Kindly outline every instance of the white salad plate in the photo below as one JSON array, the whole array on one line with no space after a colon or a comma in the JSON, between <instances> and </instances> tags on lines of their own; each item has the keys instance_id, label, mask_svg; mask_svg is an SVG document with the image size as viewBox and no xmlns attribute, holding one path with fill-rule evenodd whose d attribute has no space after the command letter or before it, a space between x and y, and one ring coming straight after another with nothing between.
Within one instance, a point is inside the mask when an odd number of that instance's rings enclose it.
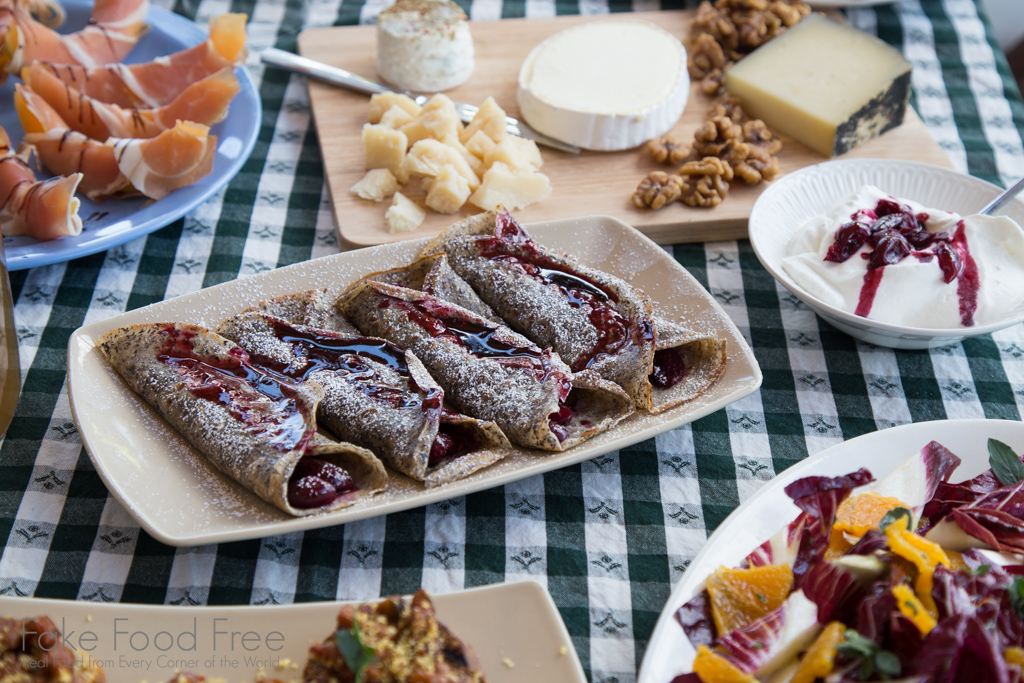
<instances>
[{"instance_id":1,"label":"white salad plate","mask_svg":"<svg viewBox=\"0 0 1024 683\"><path fill-rule=\"evenodd\" d=\"M969 328L935 329L903 326L871 320L826 304L795 283L781 265L791 239L808 220L828 209L839 200L866 185L874 185L894 197L914 200L926 206L953 212L966 216L977 212L1003 190L983 180L948 169L909 161L873 159L848 159L825 162L796 171L770 184L756 201L749 220L749 237L758 259L775 279L812 308L821 318L842 331L860 340L882 346L903 349L920 349L944 346L971 337L990 333L1024 321L1024 305L1009 311L1002 320ZM1024 201L1016 198L996 213L1007 215L1024 226Z\"/></svg>"},{"instance_id":2,"label":"white salad plate","mask_svg":"<svg viewBox=\"0 0 1024 683\"><path fill-rule=\"evenodd\" d=\"M177 670L203 674L207 680L254 681L260 668L267 677L287 681L299 680L311 645L323 641L334 632L339 608L344 604L360 604L356 601L299 603L290 605L201 607L191 606L127 604L28 598L0 597L0 614L15 618L49 616L71 645L103 667L107 683L161 682L171 680ZM532 683L587 683L569 634L549 593L540 584L529 581L474 588L452 594L431 596L439 620L448 627L473 650L488 681L502 683L522 681L525 673Z\"/></svg>"},{"instance_id":3,"label":"white salad plate","mask_svg":"<svg viewBox=\"0 0 1024 683\"><path fill-rule=\"evenodd\" d=\"M116 375L95 346L95 340L113 328L136 323L182 321L214 328L226 318L268 298L325 286L337 294L366 274L408 264L429 238L390 244L338 254L243 278L136 310L79 328L69 339L67 361L70 404L74 420L89 455L108 489L149 534L169 545L197 545L276 535L334 525L412 508L487 489L580 462L661 434L715 411L757 390L763 378L754 356L733 323L705 289L665 251L633 228L611 217L595 216L529 225L527 230L542 244L576 255L583 264L615 274L648 292L664 316L695 330L714 332L726 341L728 358L724 374L698 398L657 415L635 413L612 429L561 454L515 448L507 458L456 482L429 489L392 470L386 491L334 512L295 519L262 500L214 468Z\"/></svg>"},{"instance_id":4,"label":"white salad plate","mask_svg":"<svg viewBox=\"0 0 1024 683\"><path fill-rule=\"evenodd\" d=\"M675 586L655 626L643 660L637 683L669 683L677 675L690 671L696 652L675 617L676 611L704 588L706 577L720 566L735 567L756 547L797 517L799 511L783 489L794 480L810 476L841 476L865 466L879 481L934 439L961 458L962 462L949 481L959 482L973 477L990 468L987 440L993 438L1003 441L1019 453L1024 451L1024 423L1018 421L971 419L931 421L894 427L863 435L832 447L784 471L749 498L721 523L689 566L679 583Z\"/></svg>"},{"instance_id":5,"label":"white salad plate","mask_svg":"<svg viewBox=\"0 0 1024 683\"><path fill-rule=\"evenodd\" d=\"M211 127L210 134L217 136L217 148L212 173L191 185L177 190L161 200L154 201L144 197L128 199L109 199L100 205L79 194L81 202L79 213L83 221L83 231L79 236L40 241L26 236L4 237L7 268L12 271L63 262L110 249L166 226L208 199L234 177L248 158L258 137L261 120L260 98L254 80L243 66L234 70L242 88L232 102L225 119ZM206 40L207 31L180 15L152 6L146 16L150 27L126 59L126 63L146 62L187 48ZM0 123L16 146L24 134L13 105L14 83L21 80L11 76L0 88ZM68 16L60 32L77 31L86 24L93 4L91 0L61 0Z\"/></svg>"}]
</instances>

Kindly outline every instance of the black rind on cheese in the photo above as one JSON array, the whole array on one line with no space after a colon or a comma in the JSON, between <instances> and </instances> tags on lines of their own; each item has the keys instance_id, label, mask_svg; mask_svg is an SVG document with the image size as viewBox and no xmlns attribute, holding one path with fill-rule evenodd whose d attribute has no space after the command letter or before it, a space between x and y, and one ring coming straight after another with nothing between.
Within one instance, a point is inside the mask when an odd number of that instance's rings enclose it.
<instances>
[{"instance_id":1,"label":"black rind on cheese","mask_svg":"<svg viewBox=\"0 0 1024 683\"><path fill-rule=\"evenodd\" d=\"M894 80L888 89L881 93L870 101L836 129L833 151L833 156L839 155L901 124L905 116L910 94L910 81L911 71L909 70Z\"/></svg>"}]
</instances>

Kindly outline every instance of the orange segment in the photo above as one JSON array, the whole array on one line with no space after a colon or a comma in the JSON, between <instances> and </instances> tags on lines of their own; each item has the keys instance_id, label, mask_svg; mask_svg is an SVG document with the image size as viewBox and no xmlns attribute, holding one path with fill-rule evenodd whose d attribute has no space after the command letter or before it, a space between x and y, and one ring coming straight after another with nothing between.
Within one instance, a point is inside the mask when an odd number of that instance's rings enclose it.
<instances>
[{"instance_id":1,"label":"orange segment","mask_svg":"<svg viewBox=\"0 0 1024 683\"><path fill-rule=\"evenodd\" d=\"M712 614L719 635L724 635L749 624L779 607L790 593L793 583L792 569L787 565L771 565L744 569L730 569L721 567L709 576L706 583L710 598Z\"/></svg>"},{"instance_id":2,"label":"orange segment","mask_svg":"<svg viewBox=\"0 0 1024 683\"><path fill-rule=\"evenodd\" d=\"M891 591L897 601L897 606L900 612L914 623L922 635L927 635L937 624L936 619L927 611L922 603L907 584L899 584L892 587Z\"/></svg>"},{"instance_id":3,"label":"orange segment","mask_svg":"<svg viewBox=\"0 0 1024 683\"><path fill-rule=\"evenodd\" d=\"M725 658L717 654L704 645L700 645L697 650L697 654L694 662L693 669L703 683L757 683L757 679L751 675L744 673Z\"/></svg>"},{"instance_id":4,"label":"orange segment","mask_svg":"<svg viewBox=\"0 0 1024 683\"><path fill-rule=\"evenodd\" d=\"M869 491L851 496L842 503L837 510L835 522L832 529L844 532L857 537L861 537L870 530L877 529L885 514L897 507L907 507L902 501L893 497L886 497L874 492Z\"/></svg>"},{"instance_id":5,"label":"orange segment","mask_svg":"<svg viewBox=\"0 0 1024 683\"><path fill-rule=\"evenodd\" d=\"M821 633L803 657L797 669L790 680L790 683L814 683L815 679L824 678L832 672L838 647L845 639L846 626L840 622L836 621L830 623Z\"/></svg>"},{"instance_id":6,"label":"orange segment","mask_svg":"<svg viewBox=\"0 0 1024 683\"><path fill-rule=\"evenodd\" d=\"M210 34L210 39L221 56L234 63L244 57L246 34L245 28L247 15L240 13L229 13L217 17L211 21Z\"/></svg>"},{"instance_id":7,"label":"orange segment","mask_svg":"<svg viewBox=\"0 0 1024 683\"><path fill-rule=\"evenodd\" d=\"M830 543L825 555L825 559L831 561L844 556L853 545L847 540L843 532L833 527L830 537Z\"/></svg>"},{"instance_id":8,"label":"orange segment","mask_svg":"<svg viewBox=\"0 0 1024 683\"><path fill-rule=\"evenodd\" d=\"M941 546L894 523L888 526L885 531L890 549L898 556L910 561L919 570L915 585L915 590L920 601L933 618L938 614L931 594L933 586L933 572L940 563L948 567L952 564Z\"/></svg>"},{"instance_id":9,"label":"orange segment","mask_svg":"<svg viewBox=\"0 0 1024 683\"><path fill-rule=\"evenodd\" d=\"M1024 667L1024 648L1016 647L1008 647L1004 652L1004 658L1008 664Z\"/></svg>"}]
</instances>

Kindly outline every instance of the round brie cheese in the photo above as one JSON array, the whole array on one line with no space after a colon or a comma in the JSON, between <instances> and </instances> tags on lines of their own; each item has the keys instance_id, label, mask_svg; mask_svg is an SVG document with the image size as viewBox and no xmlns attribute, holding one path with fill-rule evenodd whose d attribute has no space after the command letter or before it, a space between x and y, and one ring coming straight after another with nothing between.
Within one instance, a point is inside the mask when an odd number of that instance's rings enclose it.
<instances>
[{"instance_id":1,"label":"round brie cheese","mask_svg":"<svg viewBox=\"0 0 1024 683\"><path fill-rule=\"evenodd\" d=\"M382 79L402 90L425 92L436 92L456 87L468 80L474 69L474 47L466 15L458 5L447 0L399 0L395 4L380 12L377 22L377 70Z\"/></svg>"},{"instance_id":2,"label":"round brie cheese","mask_svg":"<svg viewBox=\"0 0 1024 683\"><path fill-rule=\"evenodd\" d=\"M571 28L551 36L533 49L521 67L518 84L518 102L522 116L535 130L587 149L608 151L632 148L671 129L682 114L689 92L686 51L680 41L668 32L649 22L629 19L593 22Z\"/></svg>"}]
</instances>

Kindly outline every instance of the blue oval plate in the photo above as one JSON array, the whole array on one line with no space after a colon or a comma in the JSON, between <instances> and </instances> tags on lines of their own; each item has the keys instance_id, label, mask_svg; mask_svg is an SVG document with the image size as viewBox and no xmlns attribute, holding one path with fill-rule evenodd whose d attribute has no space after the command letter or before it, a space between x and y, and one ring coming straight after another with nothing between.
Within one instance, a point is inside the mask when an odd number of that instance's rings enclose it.
<instances>
[{"instance_id":1,"label":"blue oval plate","mask_svg":"<svg viewBox=\"0 0 1024 683\"><path fill-rule=\"evenodd\" d=\"M83 220L83 231L78 237L67 237L45 242L22 236L4 238L7 266L12 271L63 262L110 249L163 227L186 214L218 191L239 171L254 147L261 123L261 104L255 83L245 67L235 68L242 88L231 104L228 116L210 129L218 139L218 149L211 174L191 186L179 189L157 202L144 198L109 200L99 205L82 196L79 213ZM126 63L144 62L198 44L207 38L206 32L188 19L156 7L151 7L147 17L151 28L126 59ZM0 122L15 143L23 138L23 130L12 105L15 78L10 76L0 88ZM73 31L85 25L92 7L90 0L64 0L67 18L61 32Z\"/></svg>"}]
</instances>

